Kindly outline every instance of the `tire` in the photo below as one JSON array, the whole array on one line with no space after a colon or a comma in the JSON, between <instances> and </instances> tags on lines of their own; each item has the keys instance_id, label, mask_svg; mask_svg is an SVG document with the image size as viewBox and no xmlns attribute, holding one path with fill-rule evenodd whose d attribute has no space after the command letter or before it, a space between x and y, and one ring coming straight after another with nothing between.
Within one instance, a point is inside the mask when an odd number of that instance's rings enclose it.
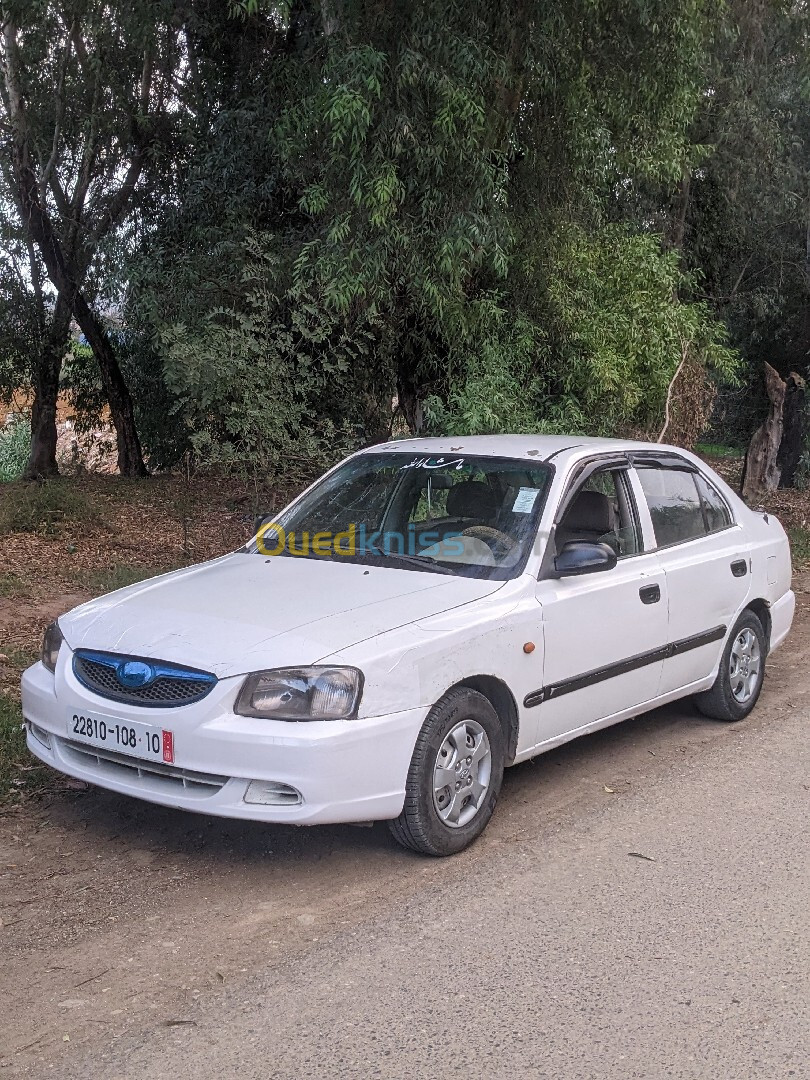
<instances>
[{"instance_id":1,"label":"tire","mask_svg":"<svg viewBox=\"0 0 810 1080\"><path fill-rule=\"evenodd\" d=\"M493 813L502 783L505 754L504 732L498 716L491 704L481 693L461 687L444 695L430 711L418 735L407 778L404 807L399 817L388 824L398 843L419 853L439 857L452 855L464 849L482 833ZM438 788L444 778L449 783ZM465 756L460 749L470 751Z\"/></svg>"},{"instance_id":2,"label":"tire","mask_svg":"<svg viewBox=\"0 0 810 1080\"><path fill-rule=\"evenodd\" d=\"M753 611L745 610L735 625L724 648L716 681L711 689L695 697L695 702L700 712L708 717L727 722L735 722L744 719L755 706L762 688L767 650L766 636L761 621Z\"/></svg>"}]
</instances>

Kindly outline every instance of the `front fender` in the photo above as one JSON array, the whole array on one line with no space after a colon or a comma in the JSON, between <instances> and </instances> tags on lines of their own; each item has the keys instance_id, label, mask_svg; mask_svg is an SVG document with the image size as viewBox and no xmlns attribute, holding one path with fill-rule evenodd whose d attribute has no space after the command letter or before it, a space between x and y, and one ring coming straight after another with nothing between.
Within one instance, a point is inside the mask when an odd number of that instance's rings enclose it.
<instances>
[{"instance_id":1,"label":"front fender","mask_svg":"<svg viewBox=\"0 0 810 1080\"><path fill-rule=\"evenodd\" d=\"M359 716L373 716L405 709L431 707L450 687L475 677L490 676L505 684L517 702L519 723L517 754L536 744L537 718L521 706L526 694L542 685L543 647L541 609L534 596L534 578L528 584L522 578L490 597L391 631L325 657L322 662L354 665L362 670L366 679Z\"/></svg>"}]
</instances>

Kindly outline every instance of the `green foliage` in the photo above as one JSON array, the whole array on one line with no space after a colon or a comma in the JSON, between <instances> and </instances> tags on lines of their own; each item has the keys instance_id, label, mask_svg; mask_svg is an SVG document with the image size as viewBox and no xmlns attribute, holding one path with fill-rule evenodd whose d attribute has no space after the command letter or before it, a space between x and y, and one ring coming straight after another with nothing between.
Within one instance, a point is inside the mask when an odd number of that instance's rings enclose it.
<instances>
[{"instance_id":1,"label":"green foliage","mask_svg":"<svg viewBox=\"0 0 810 1080\"><path fill-rule=\"evenodd\" d=\"M550 262L546 286L546 318L556 357L542 391L547 416L561 409L560 419L574 430L606 435L633 429L651 432L660 425L667 390L686 349L709 369L729 378L733 375L736 357L724 344L725 331L705 304L679 301L690 285L681 270L676 252L662 252L658 239L612 224L589 235L581 227L564 226L550 238Z\"/></svg>"},{"instance_id":2,"label":"green foliage","mask_svg":"<svg viewBox=\"0 0 810 1080\"><path fill-rule=\"evenodd\" d=\"M49 536L57 536L64 522L96 523L99 519L98 510L89 499L67 481L59 480L40 482L20 482L9 484L3 488L0 503L0 535L15 532L31 532Z\"/></svg>"},{"instance_id":3,"label":"green foliage","mask_svg":"<svg viewBox=\"0 0 810 1080\"><path fill-rule=\"evenodd\" d=\"M706 312L663 296L662 284L677 287L678 275L654 238L620 239L605 226L617 185L675 179L691 151L688 128L700 98L699 62L708 32L707 12L693 0L647 5L589 1L586 21L579 7L503 11L488 4L424 0L381 8L350 4L337 9L234 3L231 25L213 19L196 27L195 49L213 99L222 106L197 133L172 204L156 213L133 272L128 319L164 362L163 379L173 404L174 438L204 460L247 460L251 467L279 471L300 457L324 463L345 447L388 437L395 394L409 424L418 425L421 405L432 429L530 430L583 425L592 409L610 398L602 429L654 419L680 353L680 331L708 361L727 362ZM592 254L611 270L610 282L588 281L584 262ZM629 371L632 399L623 407L613 399ZM627 257L634 267L622 277L610 263ZM586 303L588 324L580 327L573 306ZM650 372L655 380L646 404L643 380ZM252 34L231 52L244 24ZM599 376L595 388L586 375L591 363ZM626 299L634 311L622 319Z\"/></svg>"},{"instance_id":4,"label":"green foliage","mask_svg":"<svg viewBox=\"0 0 810 1080\"><path fill-rule=\"evenodd\" d=\"M115 418L121 468L132 476L144 472L137 435L132 423L128 388L121 377L115 345L116 315L126 288L126 255L133 245L139 209L166 196L172 174L183 151L183 81L193 78L187 50L194 27L185 25L173 0L139 0L112 6L103 0L3 0L0 46L0 121L4 134L4 165L0 177L0 292L10 266L17 272L17 289L26 299L19 317L30 345L19 385L31 386L39 400L47 399L44 415L51 416L62 358L68 345L68 305L92 348L104 383L104 404ZM0 393L5 388L5 319L0 305ZM52 306L64 315L49 327ZM191 4L185 16L194 23ZM52 289L62 298L55 306ZM44 470L56 469L52 460Z\"/></svg>"},{"instance_id":5,"label":"green foliage","mask_svg":"<svg viewBox=\"0 0 810 1080\"><path fill-rule=\"evenodd\" d=\"M533 322L519 313L500 312L493 322L493 332L474 339L474 348L464 353L452 377L448 403L430 398L427 411L432 429L452 434L517 431L564 432L606 435L660 429L666 393L686 349L713 372L730 380L736 366L736 355L724 345L725 330L703 303L683 303L677 296L692 284L683 276L676 253L663 251L657 239L615 224L591 231L566 222L547 237L542 275L537 272Z\"/></svg>"},{"instance_id":6,"label":"green foliage","mask_svg":"<svg viewBox=\"0 0 810 1080\"><path fill-rule=\"evenodd\" d=\"M474 433L486 434L545 431L543 418L538 416L537 405L540 395L540 380L537 374L538 357L548 352L546 340L536 325L521 317L512 322L505 311L493 312L490 331L461 348L454 359L446 402L436 395L429 397L425 407L427 429L433 434L462 435Z\"/></svg>"},{"instance_id":7,"label":"green foliage","mask_svg":"<svg viewBox=\"0 0 810 1080\"><path fill-rule=\"evenodd\" d=\"M704 60L704 80L711 91L703 96L691 133L704 152L693 155L694 166L687 175L686 198L681 198L673 216L683 213L683 254L686 268L700 271L699 291L728 325L730 342L743 356L740 389L723 388L712 437L745 445L768 411L761 372L765 360L785 376L792 370L807 372L808 325L807 220L810 185L810 10L807 5L768 0L754 4L741 0L728 0Z\"/></svg>"},{"instance_id":8,"label":"green foliage","mask_svg":"<svg viewBox=\"0 0 810 1080\"><path fill-rule=\"evenodd\" d=\"M658 433L669 386L683 356L732 388L740 349L746 365L777 341L783 358L800 356L799 314L806 296L799 246L807 185L807 11L779 0L717 5L701 0L581 0L554 5L494 5L486 0L414 0L392 5L236 0L223 4L142 0L111 15L93 0L80 8L80 24L96 63L96 82L66 44L62 0L43 0L36 21L22 0L15 0L35 116L38 165L47 163L60 97L52 92L64 63L67 113L57 155L62 187L74 183L90 133L113 149L107 174L96 177L88 208L104 205L135 144L149 147L127 214L86 257L86 292L122 320L110 337L134 398L139 426L156 467L187 461L225 463L246 473L310 475L351 447L386 438L395 425L451 431L554 430ZM105 396L94 368L75 350L65 379L80 418L99 412ZM153 56L154 78L141 116L138 79ZM71 215L59 220L80 249L88 230L71 233ZM115 107L99 110L94 87Z\"/></svg>"},{"instance_id":9,"label":"green foliage","mask_svg":"<svg viewBox=\"0 0 810 1080\"><path fill-rule=\"evenodd\" d=\"M810 451L806 448L802 453L799 460L794 481L794 486L801 491L808 491L810 488ZM806 441L810 437L810 433L806 433L805 437Z\"/></svg>"},{"instance_id":10,"label":"green foliage","mask_svg":"<svg viewBox=\"0 0 810 1080\"><path fill-rule=\"evenodd\" d=\"M0 400L9 405L15 392L30 383L32 363L41 346L41 323L36 301L25 281L28 255L19 232L10 220L4 220L0 209Z\"/></svg>"},{"instance_id":11,"label":"green foliage","mask_svg":"<svg viewBox=\"0 0 810 1080\"><path fill-rule=\"evenodd\" d=\"M346 335L340 323L302 295L294 308L286 307L275 292L276 276L272 238L249 237L242 274L240 303L211 310L193 330L180 323L162 329L159 342L167 359L166 378L170 390L181 404L190 445L201 460L270 473L287 473L317 471L341 456L354 439L349 425L330 419L324 408L313 415L312 398L326 400L331 393L339 400L348 392L353 372L364 362L363 334Z\"/></svg>"},{"instance_id":12,"label":"green foliage","mask_svg":"<svg viewBox=\"0 0 810 1080\"><path fill-rule=\"evenodd\" d=\"M31 436L29 423L22 417L11 418L4 428L0 429L0 483L6 483L19 479L25 470L30 450Z\"/></svg>"}]
</instances>

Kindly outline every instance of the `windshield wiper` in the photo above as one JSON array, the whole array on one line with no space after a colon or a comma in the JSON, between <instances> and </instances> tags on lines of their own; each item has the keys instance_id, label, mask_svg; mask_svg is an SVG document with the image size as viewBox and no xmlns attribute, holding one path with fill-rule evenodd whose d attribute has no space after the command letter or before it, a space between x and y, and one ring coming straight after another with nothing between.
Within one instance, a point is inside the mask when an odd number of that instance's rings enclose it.
<instances>
[{"instance_id":1,"label":"windshield wiper","mask_svg":"<svg viewBox=\"0 0 810 1080\"><path fill-rule=\"evenodd\" d=\"M391 551L380 547L375 543L367 541L366 554L370 553L387 558L394 558L420 569L425 569L425 563L438 572L452 575L453 570L443 565L432 556L408 554Z\"/></svg>"},{"instance_id":2,"label":"windshield wiper","mask_svg":"<svg viewBox=\"0 0 810 1080\"><path fill-rule=\"evenodd\" d=\"M400 561L419 569L425 570L427 563L430 569L445 574L454 574L454 570L442 564L432 556L425 555L421 556L381 550L378 548L373 548L374 551L387 558L392 558Z\"/></svg>"}]
</instances>

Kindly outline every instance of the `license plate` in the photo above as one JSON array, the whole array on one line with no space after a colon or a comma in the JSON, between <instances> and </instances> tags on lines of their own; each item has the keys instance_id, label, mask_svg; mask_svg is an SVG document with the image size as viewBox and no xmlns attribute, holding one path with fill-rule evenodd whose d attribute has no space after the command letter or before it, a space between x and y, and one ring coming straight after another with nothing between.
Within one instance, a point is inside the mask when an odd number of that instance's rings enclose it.
<instances>
[{"instance_id":1,"label":"license plate","mask_svg":"<svg viewBox=\"0 0 810 1080\"><path fill-rule=\"evenodd\" d=\"M91 715L84 713L71 713L68 720L68 735L76 741L138 757L170 764L174 762L174 744L172 732L146 723Z\"/></svg>"}]
</instances>

